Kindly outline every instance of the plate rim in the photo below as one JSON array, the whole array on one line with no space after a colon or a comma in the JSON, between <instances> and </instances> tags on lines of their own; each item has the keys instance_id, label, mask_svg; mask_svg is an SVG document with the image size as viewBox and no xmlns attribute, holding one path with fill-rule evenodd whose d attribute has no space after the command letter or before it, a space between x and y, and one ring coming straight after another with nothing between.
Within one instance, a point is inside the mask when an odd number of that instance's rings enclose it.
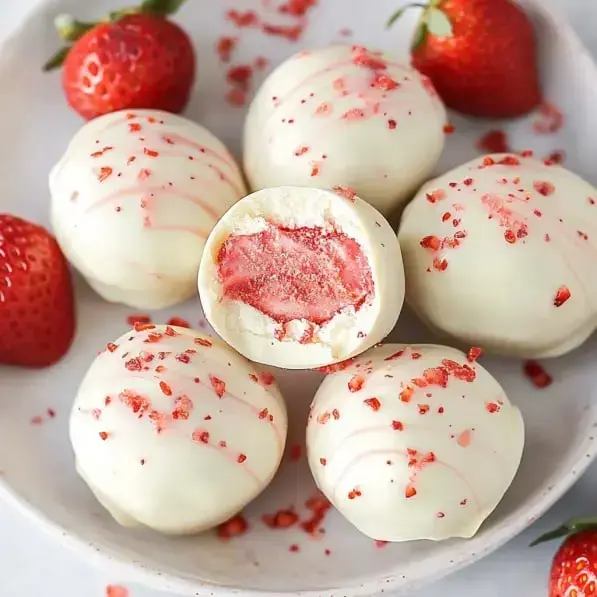
<instances>
[{"instance_id":1,"label":"plate rim","mask_svg":"<svg viewBox=\"0 0 597 597\"><path fill-rule=\"evenodd\" d=\"M597 452L590 449L594 444L588 432L585 439L579 444L571 461L577 464L553 482L555 473L544 482L544 489L527 502L523 510L519 508L502 519L501 523L483 536L484 544L477 552L457 548L451 560L435 570L412 577L398 573L348 585L298 591L284 591L250 588L234 585L226 585L197 579L193 580L155 568L148 568L112 548L90 542L75 532L69 531L53 520L21 494L0 474L0 499L19 512L45 534L63 545L81 559L97 567L110 567L123 577L158 590L175 592L183 595L198 596L208 593L210 597L227 597L232 594L250 597L319 597L324 594L330 597L367 597L381 592L392 591L396 594L417 589L467 567L500 548L527 528L529 521L536 521L556 503L582 476L597 457ZM578 56L592 71L597 81L597 66L593 57L561 11L538 0L515 0L518 4L531 6L535 12L558 26L565 34ZM48 12L53 5L60 5L62 0L35 0L10 30L0 38L0 64L4 56L11 57L10 46L15 44L23 31L44 12ZM597 417L597 405L589 399L587 409ZM469 545L478 540L478 536L464 541L459 545ZM597 426L597 421L587 426L587 431Z\"/></svg>"}]
</instances>

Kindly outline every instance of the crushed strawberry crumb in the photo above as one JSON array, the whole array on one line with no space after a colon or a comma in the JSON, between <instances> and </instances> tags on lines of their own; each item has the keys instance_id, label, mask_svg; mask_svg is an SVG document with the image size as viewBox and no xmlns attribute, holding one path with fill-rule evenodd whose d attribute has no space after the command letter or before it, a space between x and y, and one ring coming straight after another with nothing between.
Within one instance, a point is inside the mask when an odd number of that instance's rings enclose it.
<instances>
[{"instance_id":1,"label":"crushed strawberry crumb","mask_svg":"<svg viewBox=\"0 0 597 597\"><path fill-rule=\"evenodd\" d=\"M254 64L254 68L259 71L262 71L266 69L270 64L270 62L268 58L261 56L259 56L255 59Z\"/></svg>"},{"instance_id":2,"label":"crushed strawberry crumb","mask_svg":"<svg viewBox=\"0 0 597 597\"><path fill-rule=\"evenodd\" d=\"M166 382L162 381L160 383L159 381L159 386L163 394L167 396L171 396L172 394L172 389Z\"/></svg>"},{"instance_id":3,"label":"crushed strawberry crumb","mask_svg":"<svg viewBox=\"0 0 597 597\"><path fill-rule=\"evenodd\" d=\"M355 190L350 187L336 185L332 187L333 191L349 201L355 203L355 198L357 194Z\"/></svg>"},{"instance_id":4,"label":"crushed strawberry crumb","mask_svg":"<svg viewBox=\"0 0 597 597\"><path fill-rule=\"evenodd\" d=\"M364 404L369 407L369 408L375 412L379 411L381 407L381 404L378 398L374 397L363 400Z\"/></svg>"},{"instance_id":5,"label":"crushed strawberry crumb","mask_svg":"<svg viewBox=\"0 0 597 597\"><path fill-rule=\"evenodd\" d=\"M439 189L425 194L427 200L431 203L435 203L446 198L446 192L443 190Z\"/></svg>"},{"instance_id":6,"label":"crushed strawberry crumb","mask_svg":"<svg viewBox=\"0 0 597 597\"><path fill-rule=\"evenodd\" d=\"M135 314L127 317L127 323L130 327L134 327L137 324L148 324L152 321L149 315Z\"/></svg>"},{"instance_id":7,"label":"crushed strawberry crumb","mask_svg":"<svg viewBox=\"0 0 597 597\"><path fill-rule=\"evenodd\" d=\"M260 384L266 387L270 386L275 383L275 378L273 374L267 371L261 371L258 376L258 380Z\"/></svg>"},{"instance_id":8,"label":"crushed strawberry crumb","mask_svg":"<svg viewBox=\"0 0 597 597\"><path fill-rule=\"evenodd\" d=\"M557 150L550 153L544 160L544 164L548 166L556 165L560 165L564 162L566 155L565 151L561 150Z\"/></svg>"},{"instance_id":9,"label":"crushed strawberry crumb","mask_svg":"<svg viewBox=\"0 0 597 597\"><path fill-rule=\"evenodd\" d=\"M317 5L317 0L289 0L283 4L278 7L278 11L281 13L299 17L300 16L305 16L309 10Z\"/></svg>"},{"instance_id":10,"label":"crushed strawberry crumb","mask_svg":"<svg viewBox=\"0 0 597 597\"><path fill-rule=\"evenodd\" d=\"M564 123L564 117L561 111L553 104L549 102L544 102L539 108L538 112L539 118L533 122L533 132L540 134L550 134L558 132L562 127Z\"/></svg>"},{"instance_id":11,"label":"crushed strawberry crumb","mask_svg":"<svg viewBox=\"0 0 597 597\"><path fill-rule=\"evenodd\" d=\"M190 326L189 322L179 317L172 317L167 321L167 325L172 326L186 328L190 328Z\"/></svg>"},{"instance_id":12,"label":"crushed strawberry crumb","mask_svg":"<svg viewBox=\"0 0 597 597\"><path fill-rule=\"evenodd\" d=\"M229 10L226 14L226 18L239 28L252 27L258 26L260 21L258 15L254 11L250 10L243 12L235 10Z\"/></svg>"},{"instance_id":13,"label":"crushed strawberry crumb","mask_svg":"<svg viewBox=\"0 0 597 597\"><path fill-rule=\"evenodd\" d=\"M414 389L411 387L406 387L405 389L400 392L399 397L402 402L406 402L407 404L411 400L414 393Z\"/></svg>"},{"instance_id":14,"label":"crushed strawberry crumb","mask_svg":"<svg viewBox=\"0 0 597 597\"><path fill-rule=\"evenodd\" d=\"M249 527L247 520L240 513L217 527L217 533L219 538L225 540L240 536L244 534L248 531Z\"/></svg>"},{"instance_id":15,"label":"crushed strawberry crumb","mask_svg":"<svg viewBox=\"0 0 597 597\"><path fill-rule=\"evenodd\" d=\"M324 497L320 495L316 495L306 500L305 505L306 509L310 511L310 516L305 520L301 521L300 526L305 532L311 535L315 535L322 531L322 525L327 514L331 507L331 503Z\"/></svg>"},{"instance_id":16,"label":"crushed strawberry crumb","mask_svg":"<svg viewBox=\"0 0 597 597\"><path fill-rule=\"evenodd\" d=\"M371 82L371 87L382 90L386 91L390 91L398 88L400 84L393 79L387 75L383 73L376 74L372 83Z\"/></svg>"},{"instance_id":17,"label":"crushed strawberry crumb","mask_svg":"<svg viewBox=\"0 0 597 597\"><path fill-rule=\"evenodd\" d=\"M472 363L473 362L477 361L483 354L483 349L479 347L471 347L468 352L467 355L467 360Z\"/></svg>"},{"instance_id":18,"label":"crushed strawberry crumb","mask_svg":"<svg viewBox=\"0 0 597 597\"><path fill-rule=\"evenodd\" d=\"M262 26L262 30L265 34L284 38L292 42L296 42L302 35L305 27L301 24L293 25L276 25L264 23Z\"/></svg>"},{"instance_id":19,"label":"crushed strawberry crumb","mask_svg":"<svg viewBox=\"0 0 597 597\"><path fill-rule=\"evenodd\" d=\"M246 91L248 91L252 82L253 72L252 66L248 65L237 65L229 68L227 72L227 81L232 84Z\"/></svg>"},{"instance_id":20,"label":"crushed strawberry crumb","mask_svg":"<svg viewBox=\"0 0 597 597\"><path fill-rule=\"evenodd\" d=\"M479 138L475 146L480 150L487 153L508 153L512 151L510 147L506 133L502 130L490 130Z\"/></svg>"},{"instance_id":21,"label":"crushed strawberry crumb","mask_svg":"<svg viewBox=\"0 0 597 597\"><path fill-rule=\"evenodd\" d=\"M421 247L430 249L433 251L438 251L441 247L441 241L438 237L434 236L427 236L422 238L419 244Z\"/></svg>"},{"instance_id":22,"label":"crushed strawberry crumb","mask_svg":"<svg viewBox=\"0 0 597 597\"><path fill-rule=\"evenodd\" d=\"M357 498L361 496L362 494L360 490L358 489L354 489L348 492L348 499L352 500Z\"/></svg>"},{"instance_id":23,"label":"crushed strawberry crumb","mask_svg":"<svg viewBox=\"0 0 597 597\"><path fill-rule=\"evenodd\" d=\"M366 48L362 46L354 45L352 51L352 62L357 65L369 68L373 70L383 70L387 68L387 65L385 61L377 56Z\"/></svg>"},{"instance_id":24,"label":"crushed strawberry crumb","mask_svg":"<svg viewBox=\"0 0 597 597\"><path fill-rule=\"evenodd\" d=\"M315 369L322 373L328 374L332 374L346 369L352 365L355 360L355 357L330 365L319 367Z\"/></svg>"},{"instance_id":25,"label":"crushed strawberry crumb","mask_svg":"<svg viewBox=\"0 0 597 597\"><path fill-rule=\"evenodd\" d=\"M355 375L348 381L348 388L350 392L355 392L360 391L363 387L365 381L364 377L359 375Z\"/></svg>"},{"instance_id":26,"label":"crushed strawberry crumb","mask_svg":"<svg viewBox=\"0 0 597 597\"><path fill-rule=\"evenodd\" d=\"M523 364L523 370L525 374L536 388L542 389L547 387L552 383L553 379L546 371L540 363L530 360Z\"/></svg>"},{"instance_id":27,"label":"crushed strawberry crumb","mask_svg":"<svg viewBox=\"0 0 597 597\"><path fill-rule=\"evenodd\" d=\"M289 453L289 457L291 461L297 461L301 458L302 452L302 446L299 444L294 444L290 446Z\"/></svg>"},{"instance_id":28,"label":"crushed strawberry crumb","mask_svg":"<svg viewBox=\"0 0 597 597\"><path fill-rule=\"evenodd\" d=\"M106 593L105 597L129 597L129 591L125 587L118 585L107 585L106 588Z\"/></svg>"},{"instance_id":29,"label":"crushed strawberry crumb","mask_svg":"<svg viewBox=\"0 0 597 597\"><path fill-rule=\"evenodd\" d=\"M216 46L216 50L221 61L225 63L230 62L231 56L235 49L238 42L238 37L223 36L218 39Z\"/></svg>"},{"instance_id":30,"label":"crushed strawberry crumb","mask_svg":"<svg viewBox=\"0 0 597 597\"><path fill-rule=\"evenodd\" d=\"M212 387L219 398L222 398L226 390L226 383L219 378L215 376L210 374L209 379Z\"/></svg>"},{"instance_id":31,"label":"crushed strawberry crumb","mask_svg":"<svg viewBox=\"0 0 597 597\"><path fill-rule=\"evenodd\" d=\"M553 302L554 306L558 307L562 306L565 302L569 300L571 296L570 290L565 286L561 286L556 292Z\"/></svg>"},{"instance_id":32,"label":"crushed strawberry crumb","mask_svg":"<svg viewBox=\"0 0 597 597\"><path fill-rule=\"evenodd\" d=\"M231 105L237 107L242 107L246 105L248 95L246 91L239 88L231 88L226 92L225 97L226 101Z\"/></svg>"},{"instance_id":33,"label":"crushed strawberry crumb","mask_svg":"<svg viewBox=\"0 0 597 597\"><path fill-rule=\"evenodd\" d=\"M534 189L540 194L544 196L548 196L552 195L555 191L555 187L552 182L546 181L534 181L533 184Z\"/></svg>"},{"instance_id":34,"label":"crushed strawberry crumb","mask_svg":"<svg viewBox=\"0 0 597 597\"><path fill-rule=\"evenodd\" d=\"M278 511L273 514L265 514L262 516L262 520L267 527L274 529L284 529L289 528L297 524L299 520L298 514L293 509L284 509Z\"/></svg>"}]
</instances>

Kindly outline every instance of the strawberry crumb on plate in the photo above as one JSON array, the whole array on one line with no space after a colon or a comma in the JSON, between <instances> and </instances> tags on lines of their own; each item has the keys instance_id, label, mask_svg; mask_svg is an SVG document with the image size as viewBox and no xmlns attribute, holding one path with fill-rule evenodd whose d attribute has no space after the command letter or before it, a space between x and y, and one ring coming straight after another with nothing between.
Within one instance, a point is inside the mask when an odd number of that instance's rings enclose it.
<instances>
[{"instance_id":1,"label":"strawberry crumb on plate","mask_svg":"<svg viewBox=\"0 0 597 597\"><path fill-rule=\"evenodd\" d=\"M564 124L564 114L553 103L545 102L538 108L538 118L533 123L533 131L538 134L552 134L558 132Z\"/></svg>"},{"instance_id":2,"label":"strawberry crumb on plate","mask_svg":"<svg viewBox=\"0 0 597 597\"><path fill-rule=\"evenodd\" d=\"M189 322L186 320L182 318L176 316L172 316L167 322L167 325L172 326L178 327L189 328L191 327Z\"/></svg>"},{"instance_id":3,"label":"strawberry crumb on plate","mask_svg":"<svg viewBox=\"0 0 597 597\"><path fill-rule=\"evenodd\" d=\"M506 132L502 130L490 130L479 138L475 146L484 153L508 153L512 151L510 147Z\"/></svg>"},{"instance_id":4,"label":"strawberry crumb on plate","mask_svg":"<svg viewBox=\"0 0 597 597\"><path fill-rule=\"evenodd\" d=\"M539 389L543 389L551 385L553 379L539 362L532 360L528 360L523 365L523 371L526 377L528 377L532 384Z\"/></svg>"},{"instance_id":5,"label":"strawberry crumb on plate","mask_svg":"<svg viewBox=\"0 0 597 597\"><path fill-rule=\"evenodd\" d=\"M129 593L128 589L120 585L107 585L106 588L106 597L129 597Z\"/></svg>"},{"instance_id":6,"label":"strawberry crumb on plate","mask_svg":"<svg viewBox=\"0 0 597 597\"><path fill-rule=\"evenodd\" d=\"M239 38L237 37L225 36L221 36L218 40L216 44L216 50L220 60L225 63L230 62L232 54L236 48Z\"/></svg>"},{"instance_id":7,"label":"strawberry crumb on plate","mask_svg":"<svg viewBox=\"0 0 597 597\"><path fill-rule=\"evenodd\" d=\"M142 314L134 314L128 316L126 320L128 325L133 328L137 323L143 324L148 324L152 322L152 318L148 315Z\"/></svg>"}]
</instances>

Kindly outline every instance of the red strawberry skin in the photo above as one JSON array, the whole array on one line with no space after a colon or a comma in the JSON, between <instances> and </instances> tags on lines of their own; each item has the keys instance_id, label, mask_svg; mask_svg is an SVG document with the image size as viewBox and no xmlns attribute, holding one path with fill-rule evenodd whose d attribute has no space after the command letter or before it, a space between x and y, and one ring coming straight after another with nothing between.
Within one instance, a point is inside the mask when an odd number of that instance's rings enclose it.
<instances>
[{"instance_id":1,"label":"red strawberry skin","mask_svg":"<svg viewBox=\"0 0 597 597\"><path fill-rule=\"evenodd\" d=\"M573 535L564 541L554 557L550 574L549 591L549 597L568 597L572 595L579 597L597 595L597 530L586 530Z\"/></svg>"},{"instance_id":2,"label":"red strawberry skin","mask_svg":"<svg viewBox=\"0 0 597 597\"><path fill-rule=\"evenodd\" d=\"M74 299L70 272L66 261L53 237L43 228L11 215L0 214L0 363L30 367L45 367L53 364L63 357L70 347L75 331Z\"/></svg>"},{"instance_id":3,"label":"red strawberry skin","mask_svg":"<svg viewBox=\"0 0 597 597\"><path fill-rule=\"evenodd\" d=\"M536 42L533 27L525 13L510 0L441 0L438 6L448 17L452 25L452 35L439 37L430 33L412 52L413 66L428 76L446 105L453 110L476 117L499 118L509 118L521 116L531 111L542 102L537 63Z\"/></svg>"},{"instance_id":4,"label":"red strawberry skin","mask_svg":"<svg viewBox=\"0 0 597 597\"><path fill-rule=\"evenodd\" d=\"M69 105L84 118L89 120L103 114L123 109L138 109L145 108L160 109L179 114L186 106L193 86L195 74L195 53L190 39L180 27L168 19L153 14L131 14L113 23L100 24L83 35L72 47L65 60L63 67L63 87Z\"/></svg>"}]
</instances>

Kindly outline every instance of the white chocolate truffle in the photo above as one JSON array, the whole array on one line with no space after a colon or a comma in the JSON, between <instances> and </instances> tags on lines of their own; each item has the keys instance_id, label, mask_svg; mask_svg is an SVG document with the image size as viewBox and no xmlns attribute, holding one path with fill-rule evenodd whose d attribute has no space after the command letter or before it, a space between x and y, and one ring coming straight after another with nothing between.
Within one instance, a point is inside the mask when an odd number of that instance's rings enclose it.
<instances>
[{"instance_id":1,"label":"white chocolate truffle","mask_svg":"<svg viewBox=\"0 0 597 597\"><path fill-rule=\"evenodd\" d=\"M190 298L195 293L197 271L205 240L218 218L235 202L246 193L240 170L224 145L205 128L182 117L156 110L135 110L112 113L95 119L83 126L71 141L65 154L51 172L52 219L55 235L65 255L102 297L109 301L123 303L138 309L156 309L171 306Z\"/></svg>"},{"instance_id":2,"label":"white chocolate truffle","mask_svg":"<svg viewBox=\"0 0 597 597\"><path fill-rule=\"evenodd\" d=\"M215 330L228 344L253 361L290 369L313 368L341 361L365 350L383 339L394 328L404 300L404 279L399 245L393 231L381 214L347 188L338 188L336 192L302 187L280 187L261 190L239 201L221 218L208 239L199 270L199 291L205 315Z\"/></svg>"},{"instance_id":3,"label":"white chocolate truffle","mask_svg":"<svg viewBox=\"0 0 597 597\"><path fill-rule=\"evenodd\" d=\"M559 356L579 346L597 326L597 278L594 274L597 242L597 193L594 187L560 166L548 165L531 157L497 154L476 159L426 184L405 210L399 230L399 238L405 261L408 302L425 322L439 333L494 352L526 358Z\"/></svg>"},{"instance_id":4,"label":"white chocolate truffle","mask_svg":"<svg viewBox=\"0 0 597 597\"><path fill-rule=\"evenodd\" d=\"M424 539L441 540L456 537L471 538L497 505L512 482L520 463L524 440L523 422L519 410L512 406L497 381L474 361L473 350L469 358L454 348L430 345L411 346L388 344L373 349L325 378L314 398L307 428L307 447L309 464L318 487L347 520L363 533L377 540L404 541Z\"/></svg>"},{"instance_id":5,"label":"white chocolate truffle","mask_svg":"<svg viewBox=\"0 0 597 597\"><path fill-rule=\"evenodd\" d=\"M190 534L211 528L233 516L265 489L275 474L282 457L287 431L287 417L284 403L271 374L259 370L222 343L188 329L166 326L138 325L135 330L123 335L98 356L82 382L71 413L70 434L78 471L100 502L121 525L144 526L166 534Z\"/></svg>"},{"instance_id":6,"label":"white chocolate truffle","mask_svg":"<svg viewBox=\"0 0 597 597\"><path fill-rule=\"evenodd\" d=\"M253 101L246 120L244 142L244 168L252 190L284 185L294 185L325 188L340 184L354 188L359 195L386 216L407 200L432 173L444 146L446 112L429 79L409 66L394 62L390 56L358 46L335 45L308 52L301 52L280 65L264 83Z\"/></svg>"}]
</instances>

